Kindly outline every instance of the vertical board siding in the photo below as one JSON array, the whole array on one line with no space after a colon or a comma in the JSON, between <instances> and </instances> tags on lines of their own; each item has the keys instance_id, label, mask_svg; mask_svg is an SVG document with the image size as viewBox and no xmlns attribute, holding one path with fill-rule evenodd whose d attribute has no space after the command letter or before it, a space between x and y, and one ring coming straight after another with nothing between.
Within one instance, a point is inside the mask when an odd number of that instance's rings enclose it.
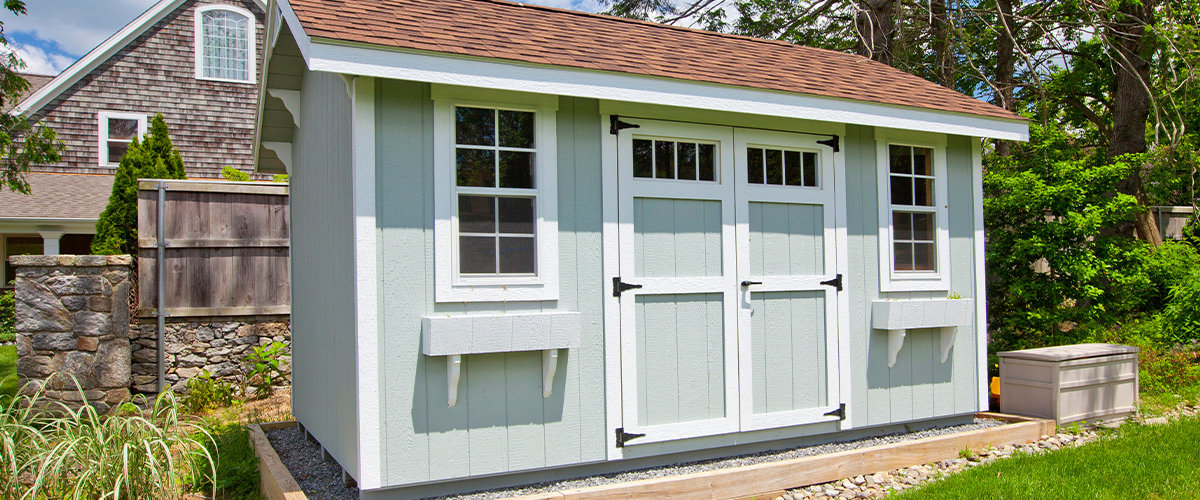
<instances>
[{"instance_id":1,"label":"vertical board siding","mask_svg":"<svg viewBox=\"0 0 1200 500\"><path fill-rule=\"evenodd\" d=\"M962 136L948 136L948 178L950 211L951 291L959 293L963 297L975 296L974 258L983 259L981 255L975 255L974 234L974 216L968 216L975 200L972 175L973 163L971 138ZM953 363L951 367L940 366L952 382L938 382L947 386L952 386L955 413L964 413L978 410L979 395L977 341L982 336L975 333L986 326L975 324L957 328L955 345L952 351ZM945 392L946 388L934 386L933 390Z\"/></svg>"},{"instance_id":2,"label":"vertical board siding","mask_svg":"<svg viewBox=\"0 0 1200 500\"><path fill-rule=\"evenodd\" d=\"M814 205L750 202L749 206L750 254L750 274L754 276L785 275L816 275L825 274L824 253L824 206ZM768 255L776 257L767 260Z\"/></svg>"},{"instance_id":3,"label":"vertical board siding","mask_svg":"<svg viewBox=\"0 0 1200 500\"><path fill-rule=\"evenodd\" d=\"M825 293L813 291L799 292L756 292L751 294L752 315L751 320L753 375L753 412L760 414L825 406L827 398L825 344L826 340L825 309Z\"/></svg>"},{"instance_id":4,"label":"vertical board siding","mask_svg":"<svg viewBox=\"0 0 1200 500\"><path fill-rule=\"evenodd\" d=\"M357 390L354 314L354 245L350 177L350 103L343 80L335 74L310 72L305 75L301 93L305 113L295 141L293 174L290 179L292 218L292 281L295 292L292 311L293 413L341 465L357 477L358 463ZM231 219L230 227L234 235L243 230L237 219ZM273 270L280 276L287 276L287 267Z\"/></svg>"},{"instance_id":5,"label":"vertical board siding","mask_svg":"<svg viewBox=\"0 0 1200 500\"><path fill-rule=\"evenodd\" d=\"M721 201L659 199L655 198L634 198L635 273L639 276L663 277L718 276L722 274L722 234Z\"/></svg>"},{"instance_id":6,"label":"vertical board siding","mask_svg":"<svg viewBox=\"0 0 1200 500\"><path fill-rule=\"evenodd\" d=\"M434 303L433 202L432 103L428 84L382 80L377 90L377 180L384 188L377 191L380 254L380 324L382 397L383 484L398 485L435 480L468 477L602 460L605 454L604 387L593 382L604 378L600 233L601 226L599 116L595 101L562 98L559 106L557 141L558 154L560 294L559 301L492 303ZM447 407L446 359L421 355L420 318L428 314L471 315L555 310L581 312L581 347L562 351L551 397L542 398L542 353L535 351L464 356L457 406Z\"/></svg>"},{"instance_id":7,"label":"vertical board siding","mask_svg":"<svg viewBox=\"0 0 1200 500\"><path fill-rule=\"evenodd\" d=\"M635 315L638 368L638 403L639 423L643 425L658 425L725 417L724 356L723 294L709 294L636 295Z\"/></svg>"}]
</instances>

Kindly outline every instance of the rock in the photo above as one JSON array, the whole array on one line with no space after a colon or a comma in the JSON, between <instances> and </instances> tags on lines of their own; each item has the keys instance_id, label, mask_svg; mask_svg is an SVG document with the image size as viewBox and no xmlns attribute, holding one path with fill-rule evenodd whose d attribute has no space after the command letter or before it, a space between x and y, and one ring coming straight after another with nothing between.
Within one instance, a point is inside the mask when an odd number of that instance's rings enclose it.
<instances>
[{"instance_id":1,"label":"rock","mask_svg":"<svg viewBox=\"0 0 1200 500\"><path fill-rule=\"evenodd\" d=\"M861 485L865 483L865 479L863 475L859 475L853 478L853 482L858 485Z\"/></svg>"},{"instance_id":2,"label":"rock","mask_svg":"<svg viewBox=\"0 0 1200 500\"><path fill-rule=\"evenodd\" d=\"M189 354L177 359L177 364L182 367L193 367L202 366L208 361L205 359L195 354Z\"/></svg>"},{"instance_id":3,"label":"rock","mask_svg":"<svg viewBox=\"0 0 1200 500\"><path fill-rule=\"evenodd\" d=\"M175 372L178 376L185 379L189 379L195 377L201 373L201 369L193 367L179 367Z\"/></svg>"},{"instance_id":4,"label":"rock","mask_svg":"<svg viewBox=\"0 0 1200 500\"><path fill-rule=\"evenodd\" d=\"M146 348L133 351L132 356L132 360L136 363L157 363L157 350Z\"/></svg>"},{"instance_id":5,"label":"rock","mask_svg":"<svg viewBox=\"0 0 1200 500\"><path fill-rule=\"evenodd\" d=\"M48 350L67 351L77 349L77 344L76 337L71 333L35 333L30 336L32 349L37 350Z\"/></svg>"},{"instance_id":6,"label":"rock","mask_svg":"<svg viewBox=\"0 0 1200 500\"><path fill-rule=\"evenodd\" d=\"M96 351L98 344L98 339L95 337L78 337L76 343L76 349L83 351Z\"/></svg>"},{"instance_id":7,"label":"rock","mask_svg":"<svg viewBox=\"0 0 1200 500\"><path fill-rule=\"evenodd\" d=\"M46 279L46 284L53 292L59 295L88 295L101 294L104 290L102 277L96 276L89 276L70 275L66 276L57 276Z\"/></svg>"},{"instance_id":8,"label":"rock","mask_svg":"<svg viewBox=\"0 0 1200 500\"><path fill-rule=\"evenodd\" d=\"M30 355L32 351L32 343L29 335L21 334L15 336L16 349L18 357L21 357Z\"/></svg>"},{"instance_id":9,"label":"rock","mask_svg":"<svg viewBox=\"0 0 1200 500\"><path fill-rule=\"evenodd\" d=\"M840 484L841 487L847 489L853 489L854 487L854 483L853 483L848 479L843 479Z\"/></svg>"},{"instance_id":10,"label":"rock","mask_svg":"<svg viewBox=\"0 0 1200 500\"><path fill-rule=\"evenodd\" d=\"M99 386L110 388L121 388L130 386L131 374L131 360L130 347L127 339L113 339L102 343L97 350L96 380Z\"/></svg>"},{"instance_id":11,"label":"rock","mask_svg":"<svg viewBox=\"0 0 1200 500\"><path fill-rule=\"evenodd\" d=\"M72 390L76 389L76 383L84 389L90 389L95 387L95 354L76 351L66 352L57 374L49 378L49 384L52 388L62 390Z\"/></svg>"},{"instance_id":12,"label":"rock","mask_svg":"<svg viewBox=\"0 0 1200 500\"><path fill-rule=\"evenodd\" d=\"M87 305L88 309L98 312L110 312L112 308L112 300L110 297L100 296L91 296L87 298Z\"/></svg>"},{"instance_id":13,"label":"rock","mask_svg":"<svg viewBox=\"0 0 1200 500\"><path fill-rule=\"evenodd\" d=\"M18 332L70 332L75 325L71 314L54 293L47 286L25 279L17 281L15 289L17 300L15 307L15 327Z\"/></svg>"},{"instance_id":14,"label":"rock","mask_svg":"<svg viewBox=\"0 0 1200 500\"><path fill-rule=\"evenodd\" d=\"M206 326L202 326L196 330L196 340L203 342L207 342L212 340L216 338L215 334L211 328Z\"/></svg>"},{"instance_id":15,"label":"rock","mask_svg":"<svg viewBox=\"0 0 1200 500\"><path fill-rule=\"evenodd\" d=\"M49 375L54 371L51 366L52 361L49 356L34 356L27 355L23 356L19 356L17 360L17 373L22 379L27 378L39 379L44 378Z\"/></svg>"},{"instance_id":16,"label":"rock","mask_svg":"<svg viewBox=\"0 0 1200 500\"><path fill-rule=\"evenodd\" d=\"M81 310L87 307L88 296L76 295L74 296L69 296L61 297L61 302L65 308L66 308L70 311L76 311Z\"/></svg>"},{"instance_id":17,"label":"rock","mask_svg":"<svg viewBox=\"0 0 1200 500\"><path fill-rule=\"evenodd\" d=\"M104 401L110 405L115 406L131 399L130 389L126 388L112 389L107 391Z\"/></svg>"},{"instance_id":18,"label":"rock","mask_svg":"<svg viewBox=\"0 0 1200 500\"><path fill-rule=\"evenodd\" d=\"M104 336L110 334L112 329L111 318L109 314L91 311L80 311L75 313L75 324L74 331L77 335L98 336Z\"/></svg>"}]
</instances>

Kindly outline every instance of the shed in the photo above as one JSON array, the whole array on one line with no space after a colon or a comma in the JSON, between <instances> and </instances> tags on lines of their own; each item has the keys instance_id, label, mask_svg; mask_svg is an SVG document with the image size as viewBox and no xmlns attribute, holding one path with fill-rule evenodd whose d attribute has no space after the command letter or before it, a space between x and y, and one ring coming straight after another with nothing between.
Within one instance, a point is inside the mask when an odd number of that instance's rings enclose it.
<instances>
[{"instance_id":1,"label":"shed","mask_svg":"<svg viewBox=\"0 0 1200 500\"><path fill-rule=\"evenodd\" d=\"M969 420L987 406L984 305L981 147L983 138L1026 140L1028 123L1019 116L862 57L770 41L501 1L369 0L289 0L271 8L257 135L260 151L272 151L291 175L294 401L295 417L357 481L365 499L443 494L764 450Z\"/></svg>"}]
</instances>

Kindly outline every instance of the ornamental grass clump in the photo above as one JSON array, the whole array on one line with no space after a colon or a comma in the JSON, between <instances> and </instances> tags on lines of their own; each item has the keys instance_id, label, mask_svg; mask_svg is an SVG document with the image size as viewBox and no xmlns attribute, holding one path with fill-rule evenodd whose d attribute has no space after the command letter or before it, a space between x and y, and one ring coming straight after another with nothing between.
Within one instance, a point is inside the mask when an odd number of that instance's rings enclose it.
<instances>
[{"instance_id":1,"label":"ornamental grass clump","mask_svg":"<svg viewBox=\"0 0 1200 500\"><path fill-rule=\"evenodd\" d=\"M75 409L58 402L46 400L40 389L27 396L26 390L0 407L0 453L4 462L0 472L0 497L18 499L64 498L81 499L172 499L181 497L181 484L188 478L215 476L215 461L203 441L212 439L200 420L181 414L179 402L171 391L160 394L146 411L131 403L123 404L113 415L103 416L87 403Z\"/></svg>"}]
</instances>

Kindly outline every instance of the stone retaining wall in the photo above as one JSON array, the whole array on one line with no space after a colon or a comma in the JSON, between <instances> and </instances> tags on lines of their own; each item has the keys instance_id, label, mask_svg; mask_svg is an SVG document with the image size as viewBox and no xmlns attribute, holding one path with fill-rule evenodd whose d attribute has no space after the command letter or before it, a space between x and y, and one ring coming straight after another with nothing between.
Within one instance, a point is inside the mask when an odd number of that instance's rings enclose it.
<instances>
[{"instance_id":1,"label":"stone retaining wall","mask_svg":"<svg viewBox=\"0 0 1200 500\"><path fill-rule=\"evenodd\" d=\"M17 268L15 287L16 295L15 316L16 340L18 355L18 383L28 391L44 387L46 399L60 401L77 408L82 398L75 385L77 381L89 403L102 412L130 398L131 368L128 297L132 277L130 256L63 256L12 256L8 261Z\"/></svg>"},{"instance_id":2,"label":"stone retaining wall","mask_svg":"<svg viewBox=\"0 0 1200 500\"><path fill-rule=\"evenodd\" d=\"M213 377L237 383L247 370L245 359L255 346L268 345L275 341L288 343L290 339L290 325L286 317L265 317L249 319L206 320L170 322L166 324L164 359L166 366L166 383L177 392L184 391L188 380L207 370ZM132 326L132 389L137 392L156 392L157 364L157 340L156 325L152 319L142 319L146 324ZM284 364L290 363L290 358L284 356Z\"/></svg>"}]
</instances>

